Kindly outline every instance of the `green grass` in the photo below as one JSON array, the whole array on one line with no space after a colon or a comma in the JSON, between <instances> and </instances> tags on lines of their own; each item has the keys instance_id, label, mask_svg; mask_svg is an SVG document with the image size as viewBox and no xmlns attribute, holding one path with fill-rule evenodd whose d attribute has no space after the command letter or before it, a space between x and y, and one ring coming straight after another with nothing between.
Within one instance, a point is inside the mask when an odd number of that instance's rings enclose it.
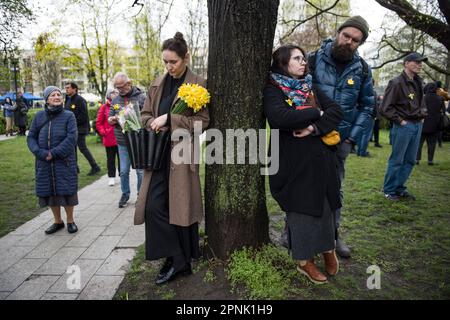
<instances>
[{"instance_id":1,"label":"green grass","mask_svg":"<svg viewBox=\"0 0 450 320\"><path fill-rule=\"evenodd\" d=\"M389 202L383 198L382 188L384 176L391 148L387 142L387 132L383 130L381 139L382 149L374 148L372 142L369 149L373 158L360 158L353 154L349 156L346 168L346 180L344 186L345 203L342 215L342 235L353 250L352 259L342 260L340 272L336 277L330 278L328 284L317 286L310 283L295 270L296 263L289 256L284 248L269 245L258 251L246 248L233 253L226 267L226 273L234 293L245 299L450 299L450 212L449 207L450 143L446 142L442 148L437 148L435 158L436 166L429 166L424 162L415 168L407 184L409 191L418 197L416 202ZM127 275L127 282L131 275L136 284L155 270L140 257L135 260L136 264L133 271ZM367 289L367 267L377 265L381 270L381 290L371 290ZM271 196L267 185L267 207L270 215L282 215L280 208ZM202 270L206 271L203 281L205 285L219 280L211 281L215 275L210 272L208 264L198 264L198 272ZM131 286L126 287L131 298L140 298L141 294ZM279 232L284 228L282 221L272 224L271 228ZM200 174L203 182L205 169L201 168ZM176 294L168 291L167 296L176 298ZM323 264L320 256L317 260L319 267ZM426 145L422 154L426 156Z\"/></svg>"},{"instance_id":2,"label":"green grass","mask_svg":"<svg viewBox=\"0 0 450 320\"><path fill-rule=\"evenodd\" d=\"M409 191L417 197L416 202L389 202L384 199L382 191L383 181L391 148L387 142L387 132L383 132L382 137L383 149L369 148L373 158L360 158L353 154L347 160L344 190L345 201L343 213L342 228L343 237L353 249L352 260L342 262L340 274L323 287L312 286L294 272L286 274L282 264L274 262L272 258L264 254L265 249L252 255L265 257L262 261L255 258L251 260L256 265L261 264L270 266L270 277L282 277L284 284L279 283L267 289L266 293L277 287L290 288L284 291L283 298L288 299L302 298L315 299L450 299L450 278L449 273L450 253L450 213L449 206L450 150L448 141L442 148L437 148L435 158L436 166L428 166L425 161L415 168L407 184ZM381 270L381 290L367 290L366 283L368 277L367 268L372 265L378 265ZM249 279L239 281L246 287L245 296L255 298L279 298L278 294L258 295L253 294L258 287L258 281ZM270 214L279 214L280 210L267 189L267 204ZM232 265L230 272L240 274L249 262ZM272 225L276 230L280 230L280 226ZM426 156L425 145L422 154ZM285 249L278 248L282 253Z\"/></svg>"},{"instance_id":3,"label":"green grass","mask_svg":"<svg viewBox=\"0 0 450 320\"><path fill-rule=\"evenodd\" d=\"M0 237L12 231L20 225L33 218L43 211L38 205L38 201L35 195L35 176L34 167L35 159L33 154L29 150L26 143L26 138L20 136L10 140L0 141L0 225ZM78 181L79 189L93 182L106 172L106 157L105 150L102 144L97 142L97 137L90 135L87 139L87 145L102 170L98 175L91 177L86 175L90 169L89 164L82 154L78 151L78 159L81 172Z\"/></svg>"}]
</instances>

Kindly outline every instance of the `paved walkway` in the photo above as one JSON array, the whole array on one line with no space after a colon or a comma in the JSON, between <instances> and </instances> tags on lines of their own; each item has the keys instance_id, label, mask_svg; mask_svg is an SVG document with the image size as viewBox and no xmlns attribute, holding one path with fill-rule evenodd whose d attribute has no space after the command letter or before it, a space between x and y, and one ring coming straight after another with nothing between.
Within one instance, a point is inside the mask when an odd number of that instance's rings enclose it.
<instances>
[{"instance_id":1,"label":"paved walkway","mask_svg":"<svg viewBox=\"0 0 450 320\"><path fill-rule=\"evenodd\" d=\"M144 242L144 225L138 226L133 225L134 204L136 199L136 176L133 170L130 176L132 184L132 195L127 207L119 210L118 201L121 195L119 179L117 176L114 188L107 185L108 177L104 176L92 184L79 191L79 205L75 207L75 221L80 229L76 234L69 234L66 228L52 235L46 235L43 231L53 223L53 215L49 209L0 239L0 299L40 299L44 300L67 299L111 299L118 288L135 254L136 247ZM76 277L77 272L66 273L70 269L80 271L80 278ZM65 211L61 215L66 223Z\"/></svg>"},{"instance_id":2,"label":"paved walkway","mask_svg":"<svg viewBox=\"0 0 450 320\"><path fill-rule=\"evenodd\" d=\"M2 141L12 139L16 137L16 135L14 136L8 136L8 138L5 134L1 134L0 137L0 141Z\"/></svg>"}]
</instances>

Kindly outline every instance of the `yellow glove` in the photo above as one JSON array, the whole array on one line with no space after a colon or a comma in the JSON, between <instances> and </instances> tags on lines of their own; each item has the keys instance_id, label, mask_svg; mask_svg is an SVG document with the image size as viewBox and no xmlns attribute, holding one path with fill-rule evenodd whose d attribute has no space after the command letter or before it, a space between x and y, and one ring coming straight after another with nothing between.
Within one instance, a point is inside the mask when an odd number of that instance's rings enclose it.
<instances>
[{"instance_id":1,"label":"yellow glove","mask_svg":"<svg viewBox=\"0 0 450 320\"><path fill-rule=\"evenodd\" d=\"M322 141L327 145L331 146L336 145L340 143L340 137L339 132L338 132L334 130L332 131L326 135L321 137Z\"/></svg>"}]
</instances>

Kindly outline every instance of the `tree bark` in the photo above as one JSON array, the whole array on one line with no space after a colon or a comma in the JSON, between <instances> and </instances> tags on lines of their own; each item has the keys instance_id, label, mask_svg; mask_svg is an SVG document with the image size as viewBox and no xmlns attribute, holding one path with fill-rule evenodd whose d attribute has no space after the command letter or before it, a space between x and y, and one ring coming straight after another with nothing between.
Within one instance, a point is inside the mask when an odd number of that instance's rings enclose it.
<instances>
[{"instance_id":1,"label":"tree bark","mask_svg":"<svg viewBox=\"0 0 450 320\"><path fill-rule=\"evenodd\" d=\"M257 129L265 128L265 119L262 107L262 92L267 80L276 25L279 0L208 0L209 34L208 87L211 94L210 115L211 119L210 128L220 129L225 139L225 129ZM226 258L233 250L246 246L257 247L269 241L265 188L265 177L260 174L260 165L206 164L205 197L206 233L209 252L220 258ZM223 157L225 159L225 147Z\"/></svg>"}]
</instances>

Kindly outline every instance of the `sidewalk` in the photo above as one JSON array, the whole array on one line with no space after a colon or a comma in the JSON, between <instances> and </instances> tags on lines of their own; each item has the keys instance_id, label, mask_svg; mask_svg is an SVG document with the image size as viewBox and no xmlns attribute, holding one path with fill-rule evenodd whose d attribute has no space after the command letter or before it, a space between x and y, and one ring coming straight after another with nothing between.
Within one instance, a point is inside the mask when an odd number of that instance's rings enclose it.
<instances>
[{"instance_id":1,"label":"sidewalk","mask_svg":"<svg viewBox=\"0 0 450 320\"><path fill-rule=\"evenodd\" d=\"M114 188L107 185L108 179L106 175L78 192L79 204L75 208L74 218L80 230L74 234L69 234L66 228L52 235L46 235L43 231L53 223L53 215L49 209L0 239L0 299L17 300L33 299L38 300L111 299L119 286L135 254L135 249L145 241L144 225L133 226L134 205L136 198L136 176L133 169L130 175L132 195L127 207L121 209L117 206L121 195L119 179L117 176ZM76 273L66 273L70 266L74 270L80 270L81 285L77 286ZM64 209L61 216L66 223Z\"/></svg>"}]
</instances>

